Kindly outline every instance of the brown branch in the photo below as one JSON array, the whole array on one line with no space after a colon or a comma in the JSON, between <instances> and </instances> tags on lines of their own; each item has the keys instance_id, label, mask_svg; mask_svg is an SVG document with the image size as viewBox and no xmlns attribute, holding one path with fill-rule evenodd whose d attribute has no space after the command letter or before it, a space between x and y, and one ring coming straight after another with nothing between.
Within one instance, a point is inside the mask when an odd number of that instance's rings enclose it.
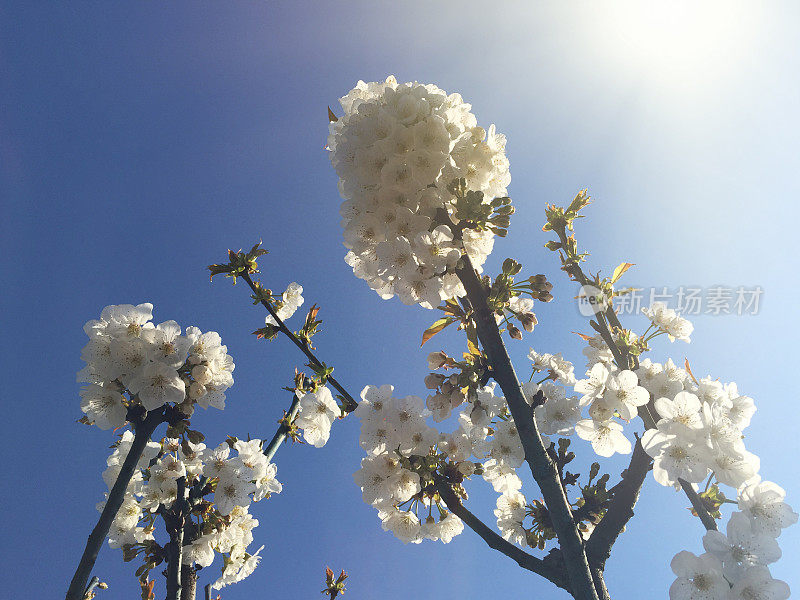
<instances>
[{"instance_id":1,"label":"brown branch","mask_svg":"<svg viewBox=\"0 0 800 600\"><path fill-rule=\"evenodd\" d=\"M66 600L83 600L87 582L98 556L99 551L122 504L129 484L146 445L157 426L165 420L163 411L152 411L138 424L132 424L135 428L135 434L134 439L116 481L109 494L104 508L96 525L88 538L86 546L66 594Z\"/></svg>"},{"instance_id":2,"label":"brown branch","mask_svg":"<svg viewBox=\"0 0 800 600\"><path fill-rule=\"evenodd\" d=\"M182 593L182 553L184 537L185 518L188 507L186 496L186 477L180 477L177 481L177 491L176 498L171 508L161 513L170 536L170 541L167 546L166 589L167 593L166 600L180 600Z\"/></svg>"},{"instance_id":3,"label":"brown branch","mask_svg":"<svg viewBox=\"0 0 800 600\"><path fill-rule=\"evenodd\" d=\"M532 407L526 402L509 356L501 337L495 320L489 307L487 291L476 273L468 256L463 255L463 266L457 268L456 272L464 286L473 309L473 315L479 339L483 346L493 370L493 376L503 391L525 452L525 459L536 482L539 486L550 514L561 548L573 596L577 599L598 600L583 545L583 541L574 522L569 503L559 479L556 467L548 455L533 417Z\"/></svg>"},{"instance_id":4,"label":"brown branch","mask_svg":"<svg viewBox=\"0 0 800 600\"><path fill-rule=\"evenodd\" d=\"M680 478L677 480L690 501L692 506L707 530L717 530L716 520L710 515L702 500L694 489L691 484Z\"/></svg>"},{"instance_id":5,"label":"brown branch","mask_svg":"<svg viewBox=\"0 0 800 600\"><path fill-rule=\"evenodd\" d=\"M457 516L469 527L483 539L489 547L507 556L513 560L521 567L547 579L562 589L569 591L569 584L562 571L553 565L527 553L504 538L490 528L464 506L448 484L442 481L436 481L436 489L451 512Z\"/></svg>"},{"instance_id":6,"label":"brown branch","mask_svg":"<svg viewBox=\"0 0 800 600\"><path fill-rule=\"evenodd\" d=\"M604 581L603 569L592 565L591 570L592 575L595 585L595 587L599 600L611 600L610 595Z\"/></svg>"},{"instance_id":7,"label":"brown branch","mask_svg":"<svg viewBox=\"0 0 800 600\"><path fill-rule=\"evenodd\" d=\"M278 329L288 337L306 356L312 364L318 367L324 367L324 364L315 356L306 343L301 340L285 325L268 301L260 299L260 303L264 306L277 323ZM335 389L339 392L346 402L345 411L350 412L355 409L357 403L345 388L332 376L328 376L327 379ZM248 285L257 297L260 298L259 291L249 275L245 273L240 276Z\"/></svg>"},{"instance_id":8,"label":"brown branch","mask_svg":"<svg viewBox=\"0 0 800 600\"><path fill-rule=\"evenodd\" d=\"M195 568L184 563L181 568L181 575L182 587L180 600L195 600L196 594L196 588L198 576Z\"/></svg>"},{"instance_id":9,"label":"brown branch","mask_svg":"<svg viewBox=\"0 0 800 600\"><path fill-rule=\"evenodd\" d=\"M601 571L605 568L605 564L610 555L612 547L628 522L634 515L633 509L637 501L641 488L652 465L652 459L642 448L640 440L637 439L630 463L624 474L621 482L615 488L615 493L606 513L594 529L586 545L586 553L591 565Z\"/></svg>"}]
</instances>

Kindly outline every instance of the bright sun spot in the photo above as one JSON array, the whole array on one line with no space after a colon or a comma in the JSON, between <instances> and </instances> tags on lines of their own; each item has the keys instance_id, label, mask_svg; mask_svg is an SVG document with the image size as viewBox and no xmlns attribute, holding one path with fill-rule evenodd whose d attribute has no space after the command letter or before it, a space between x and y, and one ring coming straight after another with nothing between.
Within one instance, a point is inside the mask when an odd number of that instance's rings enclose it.
<instances>
[{"instance_id":1,"label":"bright sun spot","mask_svg":"<svg viewBox=\"0 0 800 600\"><path fill-rule=\"evenodd\" d=\"M679 82L694 85L713 85L716 79L724 77L748 57L761 30L758 5L749 3L708 1L686 2L654 2L639 0L599 3L592 8L586 24L591 30L588 36L599 53L614 66L644 74L669 87Z\"/></svg>"}]
</instances>

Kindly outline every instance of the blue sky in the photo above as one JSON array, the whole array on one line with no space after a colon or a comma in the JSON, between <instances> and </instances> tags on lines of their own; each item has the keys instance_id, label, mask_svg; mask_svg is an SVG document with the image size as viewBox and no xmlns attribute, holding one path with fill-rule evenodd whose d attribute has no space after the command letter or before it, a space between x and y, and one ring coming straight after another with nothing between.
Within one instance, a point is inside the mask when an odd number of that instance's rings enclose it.
<instances>
[{"instance_id":1,"label":"blue sky","mask_svg":"<svg viewBox=\"0 0 800 600\"><path fill-rule=\"evenodd\" d=\"M554 281L556 302L539 308L537 331L510 349L522 373L528 348L561 353L582 366L579 340L569 332L587 330L541 231L545 202L567 203L584 186L596 199L577 229L580 243L592 252L590 266L608 272L621 261L637 263L625 279L636 287L763 287L759 315L697 316L692 344L656 344L653 359L690 359L695 373L735 381L759 406L747 436L748 448L762 457L761 475L786 487L789 502L799 508L796 359L797 295L796 229L800 44L797 3L412 3L295 1L285 2L118 4L7 2L0 6L0 162L2 309L5 339L2 500L8 526L2 552L8 597L63 595L105 491L100 477L112 435L76 424L82 326L107 304L154 302L156 319L219 331L238 365L225 412L202 413L193 421L213 442L229 434L268 437L290 397L280 390L303 360L287 342L261 343L248 333L264 323L243 287L208 281L204 266L223 259L226 251L262 240L271 253L262 260L263 281L276 290L295 280L304 285L306 301L323 306L319 353L353 393L367 384L393 383L401 394L424 394L425 355L418 340L435 313L380 300L343 262L335 175L325 153L326 110L359 79L420 80L462 93L480 120L507 135L516 213L509 237L496 245L490 268L510 255ZM276 457L284 493L254 506L257 543L266 545L264 562L247 581L224 591L223 598L318 598L325 565L351 572L348 598L558 596L548 583L531 576L467 531L448 545L405 546L381 529L374 510L363 503L351 477L361 458L355 421L338 422L326 448L284 447ZM679 549L701 552L701 526L686 512L687 500L651 480L609 566L606 575L614 598L664 597L672 578L668 562ZM135 597L138 587L120 552L105 548L95 571L112 586L102 597ZM800 552L800 530L793 528L779 538L785 556L772 571L797 589L800 580L790 567ZM490 522L496 495L478 480L470 487L473 511ZM430 344L456 351L461 341L448 331ZM603 465L615 477L625 462L611 459ZM626 324L643 329L643 317L627 317ZM588 444L574 443L590 461Z\"/></svg>"}]
</instances>

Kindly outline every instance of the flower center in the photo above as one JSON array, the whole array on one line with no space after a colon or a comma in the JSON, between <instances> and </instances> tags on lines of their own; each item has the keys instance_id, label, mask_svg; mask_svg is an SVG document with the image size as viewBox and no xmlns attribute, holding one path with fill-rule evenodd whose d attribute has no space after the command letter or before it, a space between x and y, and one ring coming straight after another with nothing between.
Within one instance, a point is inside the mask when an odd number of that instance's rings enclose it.
<instances>
[{"instance_id":1,"label":"flower center","mask_svg":"<svg viewBox=\"0 0 800 600\"><path fill-rule=\"evenodd\" d=\"M706 590L710 589L712 583L710 578L705 574L697 574L692 580L693 584L697 589L702 590Z\"/></svg>"},{"instance_id":2,"label":"flower center","mask_svg":"<svg viewBox=\"0 0 800 600\"><path fill-rule=\"evenodd\" d=\"M674 459L680 461L685 459L688 455L686 451L683 447L672 447L669 452L669 456Z\"/></svg>"}]
</instances>

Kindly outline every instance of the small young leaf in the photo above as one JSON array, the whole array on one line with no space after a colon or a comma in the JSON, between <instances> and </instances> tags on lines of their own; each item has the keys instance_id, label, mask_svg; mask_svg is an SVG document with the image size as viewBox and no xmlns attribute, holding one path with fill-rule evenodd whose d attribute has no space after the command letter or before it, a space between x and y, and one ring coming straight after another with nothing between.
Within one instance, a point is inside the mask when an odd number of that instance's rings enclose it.
<instances>
[{"instance_id":1,"label":"small young leaf","mask_svg":"<svg viewBox=\"0 0 800 600\"><path fill-rule=\"evenodd\" d=\"M689 364L688 359L685 359L685 368L687 372L696 385L700 385L699 384L697 380L693 374Z\"/></svg>"},{"instance_id":2,"label":"small young leaf","mask_svg":"<svg viewBox=\"0 0 800 600\"><path fill-rule=\"evenodd\" d=\"M578 336L585 341L589 341L593 338L592 337L578 332L574 332L574 331L570 333L572 333Z\"/></svg>"},{"instance_id":3,"label":"small young leaf","mask_svg":"<svg viewBox=\"0 0 800 600\"><path fill-rule=\"evenodd\" d=\"M423 333L422 340L420 347L421 347L430 339L435 335L451 324L457 320L452 317L445 317L440 319L435 322Z\"/></svg>"},{"instance_id":4,"label":"small young leaf","mask_svg":"<svg viewBox=\"0 0 800 600\"><path fill-rule=\"evenodd\" d=\"M615 283L630 267L634 266L634 263L630 263L624 262L617 266L612 276L611 283Z\"/></svg>"}]
</instances>

